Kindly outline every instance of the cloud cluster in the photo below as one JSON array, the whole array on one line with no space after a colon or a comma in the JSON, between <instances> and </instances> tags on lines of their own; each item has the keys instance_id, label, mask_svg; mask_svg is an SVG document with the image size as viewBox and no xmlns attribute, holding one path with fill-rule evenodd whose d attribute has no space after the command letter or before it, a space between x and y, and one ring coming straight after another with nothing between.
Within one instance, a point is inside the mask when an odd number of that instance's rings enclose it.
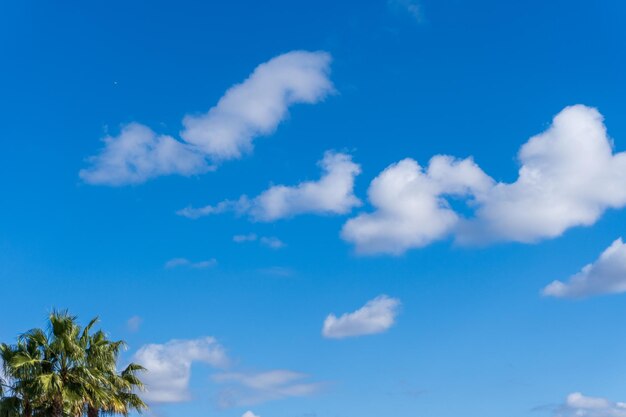
<instances>
[{"instance_id":1,"label":"cloud cluster","mask_svg":"<svg viewBox=\"0 0 626 417\"><path fill-rule=\"evenodd\" d=\"M620 237L612 243L600 256L596 261L583 267L581 271L569 278L566 282L558 281L554 281L543 289L542 293L546 296L565 298L582 298L596 295L621 293L626 292L626 245Z\"/></svg>"},{"instance_id":2,"label":"cloud cluster","mask_svg":"<svg viewBox=\"0 0 626 417\"><path fill-rule=\"evenodd\" d=\"M223 347L212 337L191 340L173 340L163 344L148 344L139 349L135 354L133 360L149 370L144 376L144 380L147 390L143 398L152 403L166 403L186 401L190 399L190 394L188 388L191 375L191 368L193 363L204 363L217 368L224 368L229 365L229 360Z\"/></svg>"},{"instance_id":3,"label":"cloud cluster","mask_svg":"<svg viewBox=\"0 0 626 417\"><path fill-rule=\"evenodd\" d=\"M334 90L329 76L331 58L329 54L322 52L293 51L274 58L258 66L246 80L230 88L212 109L202 115L189 115L184 118L181 140L157 134L147 127L138 123L125 125L118 136L107 136L104 140L104 146L98 154L87 159L90 165L78 174L85 183L115 186L141 183L158 176L175 174L187 176L206 172L215 168L215 164L224 160L238 158L253 149L253 140L258 136L271 134L288 114L288 108L297 103L317 103Z\"/></svg>"},{"instance_id":4,"label":"cloud cluster","mask_svg":"<svg viewBox=\"0 0 626 417\"><path fill-rule=\"evenodd\" d=\"M268 222L307 213L318 214L344 214L362 203L353 193L355 177L360 174L361 170L359 165L353 162L351 156L345 153L339 153L327 151L319 164L322 170L322 175L319 180L302 182L294 186L276 185L269 188L256 197L250 198L244 195L237 200L225 200L213 206L207 206L199 208L188 207L179 211L178 214L189 218L194 218L231 211L240 214L246 214L256 221Z\"/></svg>"},{"instance_id":5,"label":"cloud cluster","mask_svg":"<svg viewBox=\"0 0 626 417\"><path fill-rule=\"evenodd\" d=\"M603 398L587 397L580 393L572 393L567 398L564 404L555 411L554 417L626 417L626 403L615 403Z\"/></svg>"},{"instance_id":6,"label":"cloud cluster","mask_svg":"<svg viewBox=\"0 0 626 417\"><path fill-rule=\"evenodd\" d=\"M305 382L309 375L287 370L275 370L266 372L252 373L224 373L213 375L213 381L226 387L220 391L218 402L221 407L226 408L237 406L246 406L283 398L308 396L318 392L324 386L320 383Z\"/></svg>"},{"instance_id":7,"label":"cloud cluster","mask_svg":"<svg viewBox=\"0 0 626 417\"><path fill-rule=\"evenodd\" d=\"M225 371L232 368L232 362L221 344L212 336L189 340L172 340L163 344L149 344L142 347L134 354L133 361L141 364L148 370L143 378L147 391L142 397L150 403L172 403L188 401L191 397L189 388L193 364L205 364L221 371L210 378L220 386L217 397L218 405L223 408L257 404L267 401L291 397L299 397L314 394L322 388L322 383L308 382L309 375L283 369L253 373Z\"/></svg>"},{"instance_id":8,"label":"cloud cluster","mask_svg":"<svg viewBox=\"0 0 626 417\"><path fill-rule=\"evenodd\" d=\"M458 224L459 216L450 206L444 196L464 197L486 192L494 183L471 159L457 160L447 156L436 156L430 162L429 167L425 170L414 160L406 159L390 166L371 182L368 192L369 201L377 210L372 213L365 213L347 221L342 230L342 236L345 240L355 243L359 253L383 253L400 254L410 248L422 247L449 234Z\"/></svg>"},{"instance_id":9,"label":"cloud cluster","mask_svg":"<svg viewBox=\"0 0 626 417\"><path fill-rule=\"evenodd\" d=\"M524 144L519 153L520 167L517 180L512 183L496 182L487 175L470 159L458 160L448 156L434 156L426 170L409 158L387 168L371 184L367 195L376 211L359 215L345 223L342 233L344 239L355 244L358 252L400 254L409 249L420 247L452 235L462 244L511 241L528 243L559 236L571 227L593 225L608 208L620 208L626 204L626 152L614 153L601 115L596 109L580 105L575 105L564 109L555 116L550 127ZM462 201L473 214L465 218L452 207L450 197Z\"/></svg>"},{"instance_id":10,"label":"cloud cluster","mask_svg":"<svg viewBox=\"0 0 626 417\"><path fill-rule=\"evenodd\" d=\"M323 326L322 333L324 337L337 339L381 333L389 329L394 324L400 305L400 300L383 295L381 295L372 300L368 301L363 307L351 313L346 313L339 317L333 314L328 315L325 320Z\"/></svg>"}]
</instances>

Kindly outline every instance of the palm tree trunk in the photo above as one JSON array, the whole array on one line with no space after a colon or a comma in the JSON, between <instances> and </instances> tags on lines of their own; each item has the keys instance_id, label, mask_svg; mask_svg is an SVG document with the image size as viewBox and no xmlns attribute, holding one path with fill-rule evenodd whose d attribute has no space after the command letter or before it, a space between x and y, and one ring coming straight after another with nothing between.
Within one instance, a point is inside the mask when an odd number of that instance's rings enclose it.
<instances>
[{"instance_id":1,"label":"palm tree trunk","mask_svg":"<svg viewBox=\"0 0 626 417\"><path fill-rule=\"evenodd\" d=\"M52 417L63 417L63 403L62 399L56 399L53 401L52 408Z\"/></svg>"},{"instance_id":2,"label":"palm tree trunk","mask_svg":"<svg viewBox=\"0 0 626 417\"><path fill-rule=\"evenodd\" d=\"M87 412L87 417L98 417L99 415L99 410L90 405L88 405Z\"/></svg>"},{"instance_id":3,"label":"palm tree trunk","mask_svg":"<svg viewBox=\"0 0 626 417\"><path fill-rule=\"evenodd\" d=\"M32 407L30 402L26 397L24 400L23 413L24 417L32 417Z\"/></svg>"}]
</instances>

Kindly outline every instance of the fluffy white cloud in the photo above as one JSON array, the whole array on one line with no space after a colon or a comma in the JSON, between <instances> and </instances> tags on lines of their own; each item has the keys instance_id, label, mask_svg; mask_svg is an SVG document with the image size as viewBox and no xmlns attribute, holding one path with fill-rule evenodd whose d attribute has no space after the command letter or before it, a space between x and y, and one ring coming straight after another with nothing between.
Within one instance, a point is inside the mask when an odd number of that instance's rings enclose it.
<instances>
[{"instance_id":1,"label":"fluffy white cloud","mask_svg":"<svg viewBox=\"0 0 626 417\"><path fill-rule=\"evenodd\" d=\"M565 403L556 410L554 417L626 417L626 404L621 402L615 403L603 398L587 397L580 393L572 393L567 398Z\"/></svg>"},{"instance_id":2,"label":"fluffy white cloud","mask_svg":"<svg viewBox=\"0 0 626 417\"><path fill-rule=\"evenodd\" d=\"M192 364L196 362L204 363L217 368L223 368L228 365L229 360L223 347L212 337L191 340L173 340L163 344L148 344L139 349L133 357L133 361L142 365L149 371L143 376L147 391L143 396L148 402L157 403L179 402L189 400L190 396L188 388L191 375Z\"/></svg>"},{"instance_id":3,"label":"fluffy white cloud","mask_svg":"<svg viewBox=\"0 0 626 417\"><path fill-rule=\"evenodd\" d=\"M273 370L268 372L250 373L221 373L213 376L213 381L226 386L219 394L219 406L226 408L236 406L252 405L268 401L291 397L299 397L311 395L319 391L324 386L320 383L306 382L308 375L288 370Z\"/></svg>"},{"instance_id":4,"label":"fluffy white cloud","mask_svg":"<svg viewBox=\"0 0 626 417\"><path fill-rule=\"evenodd\" d=\"M274 58L258 66L245 81L230 88L212 109L202 116L186 116L183 121L184 128L181 134L182 140L177 140L169 136L158 135L146 126L136 123L124 126L118 136L109 136L104 139L104 147L98 155L88 158L90 166L80 171L79 175L85 183L115 186L141 183L158 176L176 174L187 176L206 172L215 168L214 163L228 159L238 158L245 152L251 152L253 139L257 136L271 134L287 115L290 106L297 103L317 103L334 90L329 76L331 56L324 52L293 51Z\"/></svg>"},{"instance_id":5,"label":"fluffy white cloud","mask_svg":"<svg viewBox=\"0 0 626 417\"><path fill-rule=\"evenodd\" d=\"M103 139L105 146L98 155L88 158L90 166L80 171L79 175L83 181L91 184L108 185L115 186L141 183L151 178L163 175L176 174L187 176L205 172L212 168L206 161L204 156L193 147L180 142L169 136L159 135L146 126L136 123L132 123L123 127L121 133L117 136L108 136Z\"/></svg>"},{"instance_id":6,"label":"fluffy white cloud","mask_svg":"<svg viewBox=\"0 0 626 417\"><path fill-rule=\"evenodd\" d=\"M330 62L330 55L323 52L294 51L279 56L257 67L251 75L242 83L232 87L207 114L199 116L187 116L183 121L184 129L181 134L184 140L197 146L214 159L225 159L238 158L243 153L252 150L252 139L259 135L266 135L272 133L280 122L286 117L288 108L295 103L317 103L334 90L328 77Z\"/></svg>"},{"instance_id":7,"label":"fluffy white cloud","mask_svg":"<svg viewBox=\"0 0 626 417\"><path fill-rule=\"evenodd\" d=\"M381 253L400 254L410 248L422 247L449 234L459 222L459 216L450 206L444 196L449 195L459 197L486 192L494 183L471 159L457 160L447 156L435 156L431 161L426 171L413 159L406 159L390 166L371 182L368 192L369 200L376 209L375 213L361 214L345 223L341 236L346 240L354 243L359 253Z\"/></svg>"},{"instance_id":8,"label":"fluffy white cloud","mask_svg":"<svg viewBox=\"0 0 626 417\"><path fill-rule=\"evenodd\" d=\"M178 214L186 217L193 218L230 211L240 214L248 214L253 220L267 222L306 213L323 214L344 214L348 212L354 207L362 204L353 192L355 178L361 171L360 166L352 161L351 155L327 151L319 164L322 170L322 175L319 180L303 182L295 186L276 185L271 187L256 197L251 199L246 196L241 197L235 201L229 200L223 201L214 206L207 206L199 208L188 207L179 211Z\"/></svg>"},{"instance_id":9,"label":"fluffy white cloud","mask_svg":"<svg viewBox=\"0 0 626 417\"><path fill-rule=\"evenodd\" d=\"M460 232L459 239L466 242L502 240L507 241L530 242L559 236L571 227L593 225L606 209L623 207L626 203L626 152L613 154L612 141L607 135L602 116L596 109L580 105L564 108L555 118L549 129L531 139L520 149L519 156L521 166L518 179L513 184L499 183L487 193L476 196L478 207L476 215Z\"/></svg>"},{"instance_id":10,"label":"fluffy white cloud","mask_svg":"<svg viewBox=\"0 0 626 417\"><path fill-rule=\"evenodd\" d=\"M600 256L596 261L583 267L581 271L569 278L566 282L554 281L543 289L543 294L546 296L570 298L577 298L603 294L621 293L626 292L626 246L620 237L610 245Z\"/></svg>"},{"instance_id":11,"label":"fluffy white cloud","mask_svg":"<svg viewBox=\"0 0 626 417\"><path fill-rule=\"evenodd\" d=\"M400 305L400 300L383 295L369 301L361 308L351 313L346 313L339 317L332 314L328 315L324 322L322 332L324 337L337 339L356 336L376 334L386 331L394 324Z\"/></svg>"},{"instance_id":12,"label":"fluffy white cloud","mask_svg":"<svg viewBox=\"0 0 626 417\"><path fill-rule=\"evenodd\" d=\"M193 262L185 258L175 258L166 262L165 267L169 269L183 266L192 268L199 269L209 268L217 265L217 260L213 258L203 261Z\"/></svg>"},{"instance_id":13,"label":"fluffy white cloud","mask_svg":"<svg viewBox=\"0 0 626 417\"><path fill-rule=\"evenodd\" d=\"M251 411L247 411L241 416L244 417L261 417L255 414Z\"/></svg>"},{"instance_id":14,"label":"fluffy white cloud","mask_svg":"<svg viewBox=\"0 0 626 417\"><path fill-rule=\"evenodd\" d=\"M626 203L626 152L614 153L601 116L596 109L577 104L564 109L554 117L552 125L544 132L530 139L519 151L520 166L518 179L512 183L497 183L484 173L471 159L457 160L448 156L434 156L426 172L413 160L407 159L389 167L373 180L369 190L369 199L376 210L372 213L359 215L345 224L342 233L344 239L354 243L358 252L400 254L411 248L420 247L450 235L465 244L501 241L532 242L559 236L571 227L593 225L606 209L623 207ZM450 206L450 196L460 200L474 213L465 219Z\"/></svg>"}]
</instances>

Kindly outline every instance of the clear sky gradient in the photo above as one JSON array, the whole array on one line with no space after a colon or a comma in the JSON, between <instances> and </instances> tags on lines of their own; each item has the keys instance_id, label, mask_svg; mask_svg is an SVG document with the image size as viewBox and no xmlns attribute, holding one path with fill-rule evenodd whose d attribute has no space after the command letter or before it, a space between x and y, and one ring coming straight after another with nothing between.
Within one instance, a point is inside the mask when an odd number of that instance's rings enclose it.
<instances>
[{"instance_id":1,"label":"clear sky gradient","mask_svg":"<svg viewBox=\"0 0 626 417\"><path fill-rule=\"evenodd\" d=\"M67 308L85 321L98 314L103 328L130 344L123 360L139 359L158 369L150 374L152 414L158 416L291 417L626 417L626 394L626 248L618 241L626 232L626 117L625 3L618 1L379 0L365 1L115 1L18 1L0 4L0 123L2 127L0 227L0 340L9 341L30 327L41 326L52 308ZM104 137L115 144L130 122L152 129L145 140L154 145L166 135L180 153L145 153L136 158L150 168L139 172L123 151L105 174L129 179L118 168L129 165L134 179L113 184L78 174L94 167L105 146ZM406 165L415 182L398 195L387 195L400 178L380 186L380 198L367 198L369 185L387 167L409 157L425 169L435 154L474 159L473 167L453 177L455 167L440 176ZM547 131L547 143L529 163L519 151L530 138ZM514 185L522 165L541 176L538 185ZM347 227L358 215L370 215L379 233L365 241L365 222ZM242 140L237 156L212 148L218 135L223 141ZM186 132L186 115L205 123L196 134ZM187 218L180 209L208 207L201 217ZM579 106L557 126L554 116L573 104ZM239 129L235 134L211 133L214 126ZM439 211L418 211L427 197ZM586 146L590 143L614 147L612 154ZM395 232L381 219L400 222ZM328 179L319 163L326 156Z\"/></svg>"}]
</instances>

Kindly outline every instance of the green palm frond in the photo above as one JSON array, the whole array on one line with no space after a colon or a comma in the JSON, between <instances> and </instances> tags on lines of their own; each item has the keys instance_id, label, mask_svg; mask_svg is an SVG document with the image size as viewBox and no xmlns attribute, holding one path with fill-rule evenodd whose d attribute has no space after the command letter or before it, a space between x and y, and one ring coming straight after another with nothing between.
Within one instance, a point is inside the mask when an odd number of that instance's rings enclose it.
<instances>
[{"instance_id":1,"label":"green palm frond","mask_svg":"<svg viewBox=\"0 0 626 417\"><path fill-rule=\"evenodd\" d=\"M140 365L132 363L121 371L117 372L117 362L121 351L127 347L124 341L113 341L101 330L93 331L98 319L94 318L83 328L77 323L77 318L66 311L54 311L48 316L48 330L33 329L19 336L15 345L0 344L1 375L6 375L6 380L0 381L0 417L79 417L86 413L90 417L97 416L101 413L127 415L132 411L140 412L148 407L136 393L143 390L143 383L137 374L145 369Z\"/></svg>"}]
</instances>

